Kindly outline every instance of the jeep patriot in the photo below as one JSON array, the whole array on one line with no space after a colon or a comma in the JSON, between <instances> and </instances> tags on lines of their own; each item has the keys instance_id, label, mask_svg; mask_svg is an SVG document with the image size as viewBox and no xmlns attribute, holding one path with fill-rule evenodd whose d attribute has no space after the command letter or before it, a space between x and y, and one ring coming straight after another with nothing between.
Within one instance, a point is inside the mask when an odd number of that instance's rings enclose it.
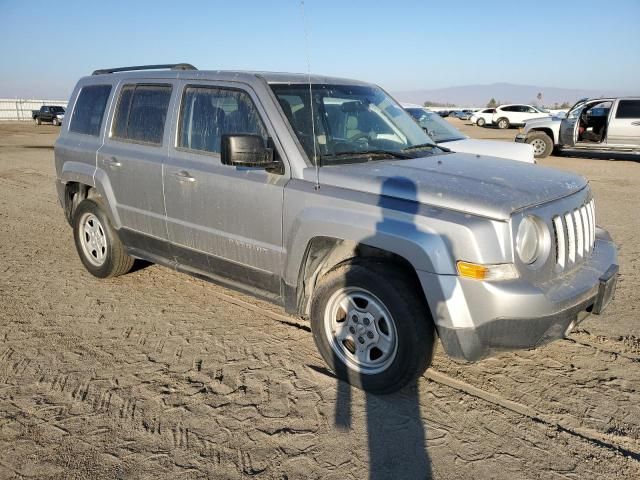
<instances>
[{"instance_id":1,"label":"jeep patriot","mask_svg":"<svg viewBox=\"0 0 640 480\"><path fill-rule=\"evenodd\" d=\"M80 80L70 97L69 116L55 145L56 187L81 260L89 272L101 279L126 274L138 258L163 265L280 303L288 312L308 319L316 346L331 369L343 380L375 393L391 392L417 379L430 364L437 336L449 356L474 362L499 350L532 348L566 335L590 313L599 314L614 295L618 268L616 248L607 232L596 225L595 207L588 181L578 175L515 161L453 152L438 146L400 105L378 86L357 81L313 75L254 72L200 71L187 64L102 69Z\"/></svg>"}]
</instances>

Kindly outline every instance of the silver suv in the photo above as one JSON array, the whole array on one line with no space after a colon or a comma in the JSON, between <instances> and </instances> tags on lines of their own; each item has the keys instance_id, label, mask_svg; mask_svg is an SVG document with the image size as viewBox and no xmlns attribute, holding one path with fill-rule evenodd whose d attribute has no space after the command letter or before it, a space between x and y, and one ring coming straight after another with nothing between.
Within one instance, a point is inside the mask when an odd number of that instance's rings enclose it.
<instances>
[{"instance_id":1,"label":"silver suv","mask_svg":"<svg viewBox=\"0 0 640 480\"><path fill-rule=\"evenodd\" d=\"M532 144L536 158L546 157L556 150L568 149L595 152L623 153L640 154L640 97L635 97L616 98L581 99L572 107L564 118L552 117L528 120L515 139L516 142Z\"/></svg>"},{"instance_id":2,"label":"silver suv","mask_svg":"<svg viewBox=\"0 0 640 480\"><path fill-rule=\"evenodd\" d=\"M529 348L564 336L589 313L600 313L612 297L617 276L616 249L608 233L596 226L594 202L587 180L573 174L519 162L451 152L434 144L421 127L387 94L375 85L337 78L277 73L201 71L184 64L102 70L80 80L70 99L70 115L55 146L58 196L73 231L79 257L89 273L104 278L128 273L136 259L148 260L254 294L285 306L286 311L309 319L318 351L339 377L371 392L391 392L416 379L431 362L436 333L449 356L473 361L503 349Z\"/></svg>"}]
</instances>

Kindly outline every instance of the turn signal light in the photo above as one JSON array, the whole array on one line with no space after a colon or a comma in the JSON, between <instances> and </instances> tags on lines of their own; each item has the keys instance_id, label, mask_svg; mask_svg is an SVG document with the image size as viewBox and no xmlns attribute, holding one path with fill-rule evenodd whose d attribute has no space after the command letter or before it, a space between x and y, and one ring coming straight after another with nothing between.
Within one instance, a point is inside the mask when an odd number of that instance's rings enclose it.
<instances>
[{"instance_id":1,"label":"turn signal light","mask_svg":"<svg viewBox=\"0 0 640 480\"><path fill-rule=\"evenodd\" d=\"M504 280L517 278L517 272L513 264L502 264L484 265L463 261L458 261L457 266L458 274L462 277L480 280Z\"/></svg>"}]
</instances>

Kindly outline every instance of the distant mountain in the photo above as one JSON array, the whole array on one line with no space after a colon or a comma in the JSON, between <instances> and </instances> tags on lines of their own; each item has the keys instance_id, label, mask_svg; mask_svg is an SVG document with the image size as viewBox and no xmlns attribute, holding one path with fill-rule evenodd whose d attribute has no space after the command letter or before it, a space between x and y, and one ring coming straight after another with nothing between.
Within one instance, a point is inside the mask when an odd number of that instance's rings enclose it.
<instances>
[{"instance_id":1,"label":"distant mountain","mask_svg":"<svg viewBox=\"0 0 640 480\"><path fill-rule=\"evenodd\" d=\"M537 102L549 106L566 102L572 103L581 98L588 97L639 95L640 92L625 92L614 89L600 90L575 89L521 85L506 83L495 83L487 85L471 85L454 87L397 92L393 93L394 97L401 102L413 103L422 105L426 101L442 103L451 103L461 106L485 106L490 99L494 98L502 104L509 103L532 103ZM537 100L538 93L542 93L542 102Z\"/></svg>"}]
</instances>

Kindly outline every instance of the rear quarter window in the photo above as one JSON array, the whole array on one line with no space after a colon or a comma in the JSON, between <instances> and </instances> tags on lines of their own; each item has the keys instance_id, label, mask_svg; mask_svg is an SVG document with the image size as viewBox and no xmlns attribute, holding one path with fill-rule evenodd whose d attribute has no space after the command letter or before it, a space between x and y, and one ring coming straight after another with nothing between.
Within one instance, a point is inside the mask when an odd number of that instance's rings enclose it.
<instances>
[{"instance_id":1,"label":"rear quarter window","mask_svg":"<svg viewBox=\"0 0 640 480\"><path fill-rule=\"evenodd\" d=\"M75 104L69 128L70 131L73 132L95 136L99 135L106 106L111 90L111 85L90 85L82 88Z\"/></svg>"},{"instance_id":2,"label":"rear quarter window","mask_svg":"<svg viewBox=\"0 0 640 480\"><path fill-rule=\"evenodd\" d=\"M619 103L616 114L616 118L640 118L640 100L620 100Z\"/></svg>"}]
</instances>

